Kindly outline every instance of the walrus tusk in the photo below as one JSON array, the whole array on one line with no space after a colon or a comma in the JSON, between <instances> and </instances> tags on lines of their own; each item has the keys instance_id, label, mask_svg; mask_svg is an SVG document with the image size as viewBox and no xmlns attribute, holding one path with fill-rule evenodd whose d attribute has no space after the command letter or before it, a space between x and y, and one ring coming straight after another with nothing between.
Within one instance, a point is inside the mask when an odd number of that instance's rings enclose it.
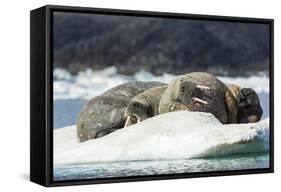
<instances>
[{"instance_id":1,"label":"walrus tusk","mask_svg":"<svg viewBox=\"0 0 281 192\"><path fill-rule=\"evenodd\" d=\"M201 89L205 89L209 90L210 88L206 86L200 85L196 85L196 87Z\"/></svg>"},{"instance_id":2,"label":"walrus tusk","mask_svg":"<svg viewBox=\"0 0 281 192\"><path fill-rule=\"evenodd\" d=\"M124 127L127 127L130 119L131 119L131 115L129 115L126 120Z\"/></svg>"},{"instance_id":3,"label":"walrus tusk","mask_svg":"<svg viewBox=\"0 0 281 192\"><path fill-rule=\"evenodd\" d=\"M135 116L137 118L137 122L138 124L141 120L139 116L135 114L131 115L129 115L126 120L124 127L127 127L130 120L132 116Z\"/></svg>"},{"instance_id":4,"label":"walrus tusk","mask_svg":"<svg viewBox=\"0 0 281 192\"><path fill-rule=\"evenodd\" d=\"M78 142L79 143L81 143L81 141L78 135L76 135Z\"/></svg>"},{"instance_id":5,"label":"walrus tusk","mask_svg":"<svg viewBox=\"0 0 281 192\"><path fill-rule=\"evenodd\" d=\"M196 97L192 97L192 99L200 103L204 104L208 104L208 102L203 100Z\"/></svg>"}]
</instances>

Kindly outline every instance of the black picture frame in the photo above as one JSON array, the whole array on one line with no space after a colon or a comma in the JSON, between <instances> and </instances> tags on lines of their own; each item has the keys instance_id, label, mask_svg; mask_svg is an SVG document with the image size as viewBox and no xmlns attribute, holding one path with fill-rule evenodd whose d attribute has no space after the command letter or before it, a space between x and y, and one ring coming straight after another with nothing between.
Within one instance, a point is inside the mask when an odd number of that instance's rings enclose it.
<instances>
[{"instance_id":1,"label":"black picture frame","mask_svg":"<svg viewBox=\"0 0 281 192\"><path fill-rule=\"evenodd\" d=\"M125 182L153 180L172 179L219 176L251 174L266 173L274 173L274 85L273 78L274 64L274 20L272 19L221 16L188 14L176 13L156 12L129 10L124 10L97 8L62 6L49 5L30 11L30 70L31 74L30 79L31 90L30 95L30 148L30 180L44 186L61 186L70 185L93 184L104 183ZM255 169L231 171L219 171L192 173L162 175L144 176L138 176L111 178L75 180L53 181L53 103L53 78L52 74L53 66L53 42L52 31L53 11L84 13L94 13L116 15L140 16L186 19L193 19L215 21L224 21L268 24L270 27L270 65L269 69L270 83L270 149L270 167L263 169Z\"/></svg>"}]
</instances>

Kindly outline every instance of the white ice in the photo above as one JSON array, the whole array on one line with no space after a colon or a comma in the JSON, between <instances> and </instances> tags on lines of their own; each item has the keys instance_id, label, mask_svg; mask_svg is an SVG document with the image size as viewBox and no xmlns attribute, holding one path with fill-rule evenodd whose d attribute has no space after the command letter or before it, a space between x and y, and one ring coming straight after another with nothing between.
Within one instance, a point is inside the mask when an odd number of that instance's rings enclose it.
<instances>
[{"instance_id":1,"label":"white ice","mask_svg":"<svg viewBox=\"0 0 281 192\"><path fill-rule=\"evenodd\" d=\"M159 115L141 122L138 124L121 129L101 138L92 140L82 143L78 143L76 139L76 125L54 130L54 165L85 164L104 162L152 160L184 159L202 157L213 157L248 153L267 152L269 149L269 117L257 123L245 124L232 124L224 125L219 122L212 114L199 112L179 111Z\"/></svg>"}]
</instances>

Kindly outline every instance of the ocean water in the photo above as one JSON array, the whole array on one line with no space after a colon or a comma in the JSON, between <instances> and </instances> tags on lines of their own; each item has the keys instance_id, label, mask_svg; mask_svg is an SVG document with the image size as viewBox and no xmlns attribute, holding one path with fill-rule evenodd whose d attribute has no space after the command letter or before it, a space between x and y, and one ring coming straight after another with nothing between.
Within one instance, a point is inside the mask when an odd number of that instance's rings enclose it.
<instances>
[{"instance_id":1,"label":"ocean water","mask_svg":"<svg viewBox=\"0 0 281 192\"><path fill-rule=\"evenodd\" d=\"M240 156L235 156L223 158L216 158L194 159L171 160L167 161L134 161L128 162L106 163L93 164L75 165L61 166L55 167L54 172L54 177L53 179L57 181L61 180L65 180L97 178L124 177L133 176L155 175L164 174L189 173L199 172L220 171L250 169L265 168L269 168L269 155L265 153L266 154L252 154Z\"/></svg>"},{"instance_id":2,"label":"ocean water","mask_svg":"<svg viewBox=\"0 0 281 192\"><path fill-rule=\"evenodd\" d=\"M115 162L103 163L97 163L74 165L58 165L54 167L54 180L68 180L77 179L100 178L120 177L163 174L185 173L198 172L233 170L267 168L269 167L269 157L268 153L250 153L241 155L212 158L200 158L188 159L166 160L140 161ZM78 116L83 107L91 97L100 94L111 87L127 81L138 80L155 80L165 82L169 82L175 75L168 74L158 77L146 72L140 72L131 77L116 74L116 69L109 68L98 72L89 71L83 72L76 76L72 76L65 71L61 70L55 71L54 76L54 121L53 128L58 129L67 126L76 124ZM269 85L267 77L233 78L222 77L223 82L232 82L247 87L253 87L258 93L263 111L263 118L269 117Z\"/></svg>"}]
</instances>

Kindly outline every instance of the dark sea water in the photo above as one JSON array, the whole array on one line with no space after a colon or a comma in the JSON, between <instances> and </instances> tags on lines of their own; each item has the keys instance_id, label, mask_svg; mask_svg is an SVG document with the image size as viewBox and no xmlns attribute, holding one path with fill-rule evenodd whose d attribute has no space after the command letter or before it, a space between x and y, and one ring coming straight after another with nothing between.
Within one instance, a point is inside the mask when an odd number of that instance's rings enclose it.
<instances>
[{"instance_id":1,"label":"dark sea water","mask_svg":"<svg viewBox=\"0 0 281 192\"><path fill-rule=\"evenodd\" d=\"M53 126L56 130L56 128L61 128L67 126L76 124L79 114L83 107L86 105L87 101L85 100L56 100L55 99L53 109L54 107L53 116L54 122Z\"/></svg>"},{"instance_id":2,"label":"dark sea water","mask_svg":"<svg viewBox=\"0 0 281 192\"><path fill-rule=\"evenodd\" d=\"M172 160L168 161L134 161L128 162L106 163L93 164L77 165L72 165L55 167L54 172L54 180L65 180L97 178L123 177L134 176L154 175L161 174L191 173L197 172L220 171L240 170L245 169L252 169L269 168L269 154L250 154L245 156L238 156L223 158L197 159Z\"/></svg>"},{"instance_id":3,"label":"dark sea water","mask_svg":"<svg viewBox=\"0 0 281 192\"><path fill-rule=\"evenodd\" d=\"M181 173L200 172L247 169L268 168L269 166L269 157L268 152L264 154L245 154L242 156L236 156L215 158L171 160L167 161L136 161L124 162L106 163L60 166L54 167L54 180L62 180L81 179L94 178L117 177L135 176L146 175L168 174ZM54 129L75 124L78 116L81 110L88 101L82 100L56 100L54 103ZM263 118L268 117L269 115L269 95L265 93L259 94L260 100L263 110Z\"/></svg>"}]
</instances>

